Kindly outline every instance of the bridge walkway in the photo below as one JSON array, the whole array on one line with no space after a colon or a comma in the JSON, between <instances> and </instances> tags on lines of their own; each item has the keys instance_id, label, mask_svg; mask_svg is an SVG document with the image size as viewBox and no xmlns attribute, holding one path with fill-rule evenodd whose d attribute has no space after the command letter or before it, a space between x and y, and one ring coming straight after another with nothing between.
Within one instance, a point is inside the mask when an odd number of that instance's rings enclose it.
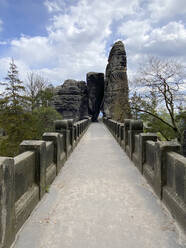
<instances>
[{"instance_id":1,"label":"bridge walkway","mask_svg":"<svg viewBox=\"0 0 186 248\"><path fill-rule=\"evenodd\" d=\"M140 248L182 248L186 246L181 240L178 230L172 218L168 213L139 172L116 142L104 125L99 123L93 123L71 155L64 167L50 188L48 193L44 197L33 212L31 216L23 226L17 237L14 248Z\"/></svg>"}]
</instances>

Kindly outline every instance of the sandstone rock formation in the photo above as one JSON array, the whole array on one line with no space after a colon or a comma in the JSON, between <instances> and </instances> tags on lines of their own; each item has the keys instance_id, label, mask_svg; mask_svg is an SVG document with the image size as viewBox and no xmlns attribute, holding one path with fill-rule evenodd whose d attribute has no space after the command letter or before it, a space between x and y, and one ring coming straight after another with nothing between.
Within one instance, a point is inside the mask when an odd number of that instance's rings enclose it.
<instances>
[{"instance_id":1,"label":"sandstone rock formation","mask_svg":"<svg viewBox=\"0 0 186 248\"><path fill-rule=\"evenodd\" d=\"M124 45L121 41L117 41L113 46L110 52L109 58L108 60L108 64L106 68L106 73L104 93L104 115L107 116L111 117L116 120L121 121L125 120L123 119L125 118L129 118L130 116L129 110L128 93L128 87L127 72L126 74L127 69L127 65L126 54L125 50Z\"/></svg>"},{"instance_id":2,"label":"sandstone rock formation","mask_svg":"<svg viewBox=\"0 0 186 248\"><path fill-rule=\"evenodd\" d=\"M93 123L94 122L97 121L100 111L101 106L103 101L104 91L104 74L102 73L91 72L87 73L87 80L88 98L88 110L89 114L92 118Z\"/></svg>"},{"instance_id":3,"label":"sandstone rock formation","mask_svg":"<svg viewBox=\"0 0 186 248\"><path fill-rule=\"evenodd\" d=\"M106 68L105 83L104 80L104 74L102 73L91 72L87 73L87 84L83 81L70 80L66 80L63 85L56 88L54 100L54 106L58 112L62 114L63 118L79 120L88 115L92 116L92 121L97 121L100 110L102 110L104 115L112 118L118 121L123 122L124 119L130 118L130 111L128 97L128 90L127 69L126 54L125 50L124 45L121 41L117 41L113 46L110 52L108 63Z\"/></svg>"},{"instance_id":4,"label":"sandstone rock formation","mask_svg":"<svg viewBox=\"0 0 186 248\"><path fill-rule=\"evenodd\" d=\"M71 119L80 120L84 117L88 115L88 97L87 86L85 82L84 81L80 81L72 80L69 79L64 82L64 84L56 88L54 96L54 106L57 111L62 114L63 118L67 119Z\"/></svg>"}]
</instances>

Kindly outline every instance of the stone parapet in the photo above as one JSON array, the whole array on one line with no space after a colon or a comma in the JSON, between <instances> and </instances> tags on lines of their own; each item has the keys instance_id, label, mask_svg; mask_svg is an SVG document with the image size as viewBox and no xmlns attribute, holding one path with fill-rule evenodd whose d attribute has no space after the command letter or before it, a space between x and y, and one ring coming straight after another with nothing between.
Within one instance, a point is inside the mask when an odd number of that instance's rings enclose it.
<instances>
[{"instance_id":1,"label":"stone parapet","mask_svg":"<svg viewBox=\"0 0 186 248\"><path fill-rule=\"evenodd\" d=\"M110 118L104 117L102 122L105 124L129 157L134 163L139 170L145 177L159 198L165 203L167 207L170 211L173 216L185 232L186 228L186 158L179 154L182 147L178 143L170 141L165 142L159 141L156 134L152 133L143 133L143 125L142 121L138 121L129 119L125 119L123 123L119 123L115 121Z\"/></svg>"},{"instance_id":2,"label":"stone parapet","mask_svg":"<svg viewBox=\"0 0 186 248\"><path fill-rule=\"evenodd\" d=\"M0 247L5 248L9 248L13 242L16 234L29 216L39 201L48 190L48 188L55 178L64 164L70 153L74 147L86 131L90 123L90 118L86 118L77 123L72 120L63 120L55 121L55 126L56 132L44 133L42 137L43 140L25 140L20 145L20 154L14 158L8 158L0 157L0 236Z\"/></svg>"},{"instance_id":3,"label":"stone parapet","mask_svg":"<svg viewBox=\"0 0 186 248\"><path fill-rule=\"evenodd\" d=\"M0 157L0 193L1 191L0 198L0 247L4 248L8 248L11 245L15 238L15 185L15 178L14 159L12 158Z\"/></svg>"}]
</instances>

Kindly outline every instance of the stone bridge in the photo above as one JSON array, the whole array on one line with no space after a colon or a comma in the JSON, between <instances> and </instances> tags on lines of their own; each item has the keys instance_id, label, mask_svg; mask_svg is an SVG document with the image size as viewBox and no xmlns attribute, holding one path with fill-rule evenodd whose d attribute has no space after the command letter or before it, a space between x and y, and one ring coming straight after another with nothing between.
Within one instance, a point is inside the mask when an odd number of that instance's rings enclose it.
<instances>
[{"instance_id":1,"label":"stone bridge","mask_svg":"<svg viewBox=\"0 0 186 248\"><path fill-rule=\"evenodd\" d=\"M178 144L167 142L159 142L156 135L143 133L143 123L139 121L127 120L123 123L119 123L105 117L102 122L90 124L90 118L75 123L71 120L55 121L56 133L44 133L42 141L23 141L20 146L21 154L14 158L0 158L0 247L7 248L11 246L15 248L98 248L136 248L140 247L147 248L186 248L185 234L186 230L186 159L178 153L180 148Z\"/></svg>"}]
</instances>

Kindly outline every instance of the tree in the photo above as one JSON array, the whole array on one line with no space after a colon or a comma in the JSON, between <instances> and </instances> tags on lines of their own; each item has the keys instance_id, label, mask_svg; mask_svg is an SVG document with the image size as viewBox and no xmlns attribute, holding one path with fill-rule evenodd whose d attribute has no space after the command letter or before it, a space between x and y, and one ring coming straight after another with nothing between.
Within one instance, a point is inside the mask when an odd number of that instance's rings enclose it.
<instances>
[{"instance_id":1,"label":"tree","mask_svg":"<svg viewBox=\"0 0 186 248\"><path fill-rule=\"evenodd\" d=\"M0 125L5 131L7 135L7 139L2 142L0 147L1 151L4 155L14 156L18 151L18 144L24 139L26 139L31 136L32 131L32 116L24 110L27 108L28 100L25 94L25 88L22 81L19 79L17 67L12 58L8 72L7 76L5 79L6 82L0 83L2 85L5 87L3 93L1 93L0 110Z\"/></svg>"},{"instance_id":2,"label":"tree","mask_svg":"<svg viewBox=\"0 0 186 248\"><path fill-rule=\"evenodd\" d=\"M167 59L162 59L155 57L150 57L146 64L141 65L138 73L135 79L136 86L138 87L138 93L134 93L131 99L131 108L133 112L136 111L139 113L143 113L154 125L157 128L158 125L163 126L164 131L161 130L163 137L168 140L171 138L178 138L179 141L181 137L181 132L177 120L178 110L181 100L185 106L185 102L183 100L182 93L180 89L184 82L185 72L184 66L177 62L173 60ZM167 127L171 131L168 136L164 133ZM164 110L168 115L168 119L164 112L163 116L160 110ZM135 99L139 101L135 103Z\"/></svg>"},{"instance_id":3,"label":"tree","mask_svg":"<svg viewBox=\"0 0 186 248\"><path fill-rule=\"evenodd\" d=\"M43 133L49 131L53 131L53 121L56 119L61 119L62 117L56 110L49 106L49 102L52 97L53 87L46 85L44 79L39 77L35 80L34 74L30 74L30 88L27 88L27 97L26 94L26 90L24 86L22 81L19 79L17 67L12 59L10 66L7 77L5 78L6 82L0 84L5 86L4 92L0 95L0 127L4 129L7 135L0 143L0 155L5 156L16 156L19 152L19 145L23 140L32 139L40 139ZM28 89L30 94L28 97Z\"/></svg>"},{"instance_id":4,"label":"tree","mask_svg":"<svg viewBox=\"0 0 186 248\"><path fill-rule=\"evenodd\" d=\"M54 120L57 120L62 119L61 113L60 115L55 109L51 107L47 107L43 106L43 107L36 108L33 112L34 120L35 118L34 124L36 132L35 133L33 138L35 139L39 139L42 138L42 134L45 132L50 132L54 131Z\"/></svg>"},{"instance_id":5,"label":"tree","mask_svg":"<svg viewBox=\"0 0 186 248\"><path fill-rule=\"evenodd\" d=\"M5 80L8 82L0 82L0 86L1 85L5 87L4 91L0 94L1 100L1 109L2 111L3 107L6 107L13 112L18 112L20 109L20 107L23 107L26 101L26 99L24 95L25 89L25 88L22 81L19 79L17 67L15 64L13 58L12 61L11 60L10 65L7 76L6 75Z\"/></svg>"},{"instance_id":6,"label":"tree","mask_svg":"<svg viewBox=\"0 0 186 248\"><path fill-rule=\"evenodd\" d=\"M26 91L27 95L29 98L32 113L34 109L40 106L49 106L49 102L52 100L53 94L53 89L51 85L49 85L49 82L45 78L38 74L33 72L31 72L27 74L27 78Z\"/></svg>"},{"instance_id":7,"label":"tree","mask_svg":"<svg viewBox=\"0 0 186 248\"><path fill-rule=\"evenodd\" d=\"M52 106L52 103L54 95L54 87L52 85L48 85L44 90L39 91L38 96L39 101L38 103L40 107L48 107Z\"/></svg>"}]
</instances>

